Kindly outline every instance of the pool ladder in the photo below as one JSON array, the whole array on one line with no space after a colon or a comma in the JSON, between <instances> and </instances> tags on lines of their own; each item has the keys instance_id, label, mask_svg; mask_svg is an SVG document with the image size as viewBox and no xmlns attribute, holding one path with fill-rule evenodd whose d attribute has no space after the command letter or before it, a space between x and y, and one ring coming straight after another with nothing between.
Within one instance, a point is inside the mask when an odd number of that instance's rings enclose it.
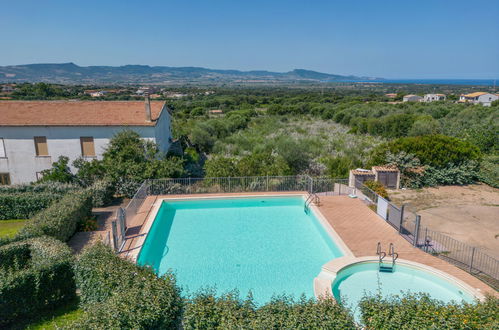
<instances>
[{"instance_id":1,"label":"pool ladder","mask_svg":"<svg viewBox=\"0 0 499 330\"><path fill-rule=\"evenodd\" d=\"M316 205L320 205L320 200L319 196L315 193L309 193L306 200L304 206L304 210L306 214L309 210L309 208L310 204L314 203Z\"/></svg>"},{"instance_id":2,"label":"pool ladder","mask_svg":"<svg viewBox=\"0 0 499 330\"><path fill-rule=\"evenodd\" d=\"M382 250L380 241L377 245L377 250L376 254L378 255L379 259L379 271L382 272L393 272L395 264L395 262L398 258L398 253L395 252L393 243L390 243L389 247L388 256L392 256L392 261L391 265L386 265L383 263L383 259L387 256L386 252L380 251Z\"/></svg>"}]
</instances>

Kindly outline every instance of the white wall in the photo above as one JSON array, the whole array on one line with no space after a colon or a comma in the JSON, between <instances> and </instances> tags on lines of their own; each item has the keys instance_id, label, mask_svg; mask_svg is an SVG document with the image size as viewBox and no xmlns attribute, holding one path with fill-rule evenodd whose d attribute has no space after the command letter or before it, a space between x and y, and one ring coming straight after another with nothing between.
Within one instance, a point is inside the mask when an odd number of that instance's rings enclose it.
<instances>
[{"instance_id":1,"label":"white wall","mask_svg":"<svg viewBox=\"0 0 499 330\"><path fill-rule=\"evenodd\" d=\"M0 127L0 137L4 139L6 158L0 158L0 173L10 173L11 183L15 184L36 181L36 173L51 167L52 162L57 161L59 156L66 156L70 158L70 163L81 155L80 137L93 137L96 155L100 159L107 144L112 136L126 127L114 126L48 127L38 126L36 127ZM170 126L169 128L170 118L169 113L166 117L162 115L156 127L152 126L128 127L139 133L141 137L152 140L158 139L157 143L162 151L166 152L169 148ZM36 157L34 141L34 136L45 136L47 141L49 157Z\"/></svg>"},{"instance_id":2,"label":"white wall","mask_svg":"<svg viewBox=\"0 0 499 330\"><path fill-rule=\"evenodd\" d=\"M171 144L172 135L171 130L171 116L165 104L162 110L161 115L158 119L155 128L155 138L159 149L162 153L166 153L168 151Z\"/></svg>"},{"instance_id":3,"label":"white wall","mask_svg":"<svg viewBox=\"0 0 499 330\"><path fill-rule=\"evenodd\" d=\"M482 104L485 106L490 106L492 102L493 102L499 99L499 96L492 94L487 94L483 95L480 95L478 98L477 102Z\"/></svg>"}]
</instances>

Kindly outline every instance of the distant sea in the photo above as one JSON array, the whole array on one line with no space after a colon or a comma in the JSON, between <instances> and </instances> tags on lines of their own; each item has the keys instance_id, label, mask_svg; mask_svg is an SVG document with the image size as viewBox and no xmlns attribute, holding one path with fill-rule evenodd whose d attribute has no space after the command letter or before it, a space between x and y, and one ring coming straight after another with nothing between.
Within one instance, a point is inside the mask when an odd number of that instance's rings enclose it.
<instances>
[{"instance_id":1,"label":"distant sea","mask_svg":"<svg viewBox=\"0 0 499 330\"><path fill-rule=\"evenodd\" d=\"M378 83L383 83L406 84L428 84L451 85L471 85L490 86L494 86L494 79L384 79L382 80L353 80L348 82L355 82ZM496 79L496 86L499 86L499 79Z\"/></svg>"}]
</instances>

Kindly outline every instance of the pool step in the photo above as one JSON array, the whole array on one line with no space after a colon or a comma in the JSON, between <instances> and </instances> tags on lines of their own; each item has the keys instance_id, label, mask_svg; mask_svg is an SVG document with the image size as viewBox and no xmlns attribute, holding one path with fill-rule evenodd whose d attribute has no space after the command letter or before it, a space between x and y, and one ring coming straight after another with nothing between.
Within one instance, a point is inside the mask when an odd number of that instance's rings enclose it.
<instances>
[{"instance_id":1,"label":"pool step","mask_svg":"<svg viewBox=\"0 0 499 330\"><path fill-rule=\"evenodd\" d=\"M393 266L386 266L380 265L379 267L379 271L382 272L388 272L392 273L393 271Z\"/></svg>"}]
</instances>

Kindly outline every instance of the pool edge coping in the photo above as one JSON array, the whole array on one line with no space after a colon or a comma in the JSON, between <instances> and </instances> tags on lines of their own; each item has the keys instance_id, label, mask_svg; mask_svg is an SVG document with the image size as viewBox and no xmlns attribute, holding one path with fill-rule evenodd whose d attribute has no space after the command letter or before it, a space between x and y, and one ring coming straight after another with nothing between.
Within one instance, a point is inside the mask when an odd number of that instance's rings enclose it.
<instances>
[{"instance_id":1,"label":"pool edge coping","mask_svg":"<svg viewBox=\"0 0 499 330\"><path fill-rule=\"evenodd\" d=\"M332 286L339 272L346 268L356 264L369 262L374 263L379 262L379 257L377 256L350 257L346 256L330 260L330 261L323 265L322 270L314 280L314 294L317 299L326 297L335 299L332 290ZM447 281L461 289L480 301L484 301L486 298L481 289L475 288L456 277L434 267L421 263L405 259L397 259L397 263L424 271Z\"/></svg>"}]
</instances>

